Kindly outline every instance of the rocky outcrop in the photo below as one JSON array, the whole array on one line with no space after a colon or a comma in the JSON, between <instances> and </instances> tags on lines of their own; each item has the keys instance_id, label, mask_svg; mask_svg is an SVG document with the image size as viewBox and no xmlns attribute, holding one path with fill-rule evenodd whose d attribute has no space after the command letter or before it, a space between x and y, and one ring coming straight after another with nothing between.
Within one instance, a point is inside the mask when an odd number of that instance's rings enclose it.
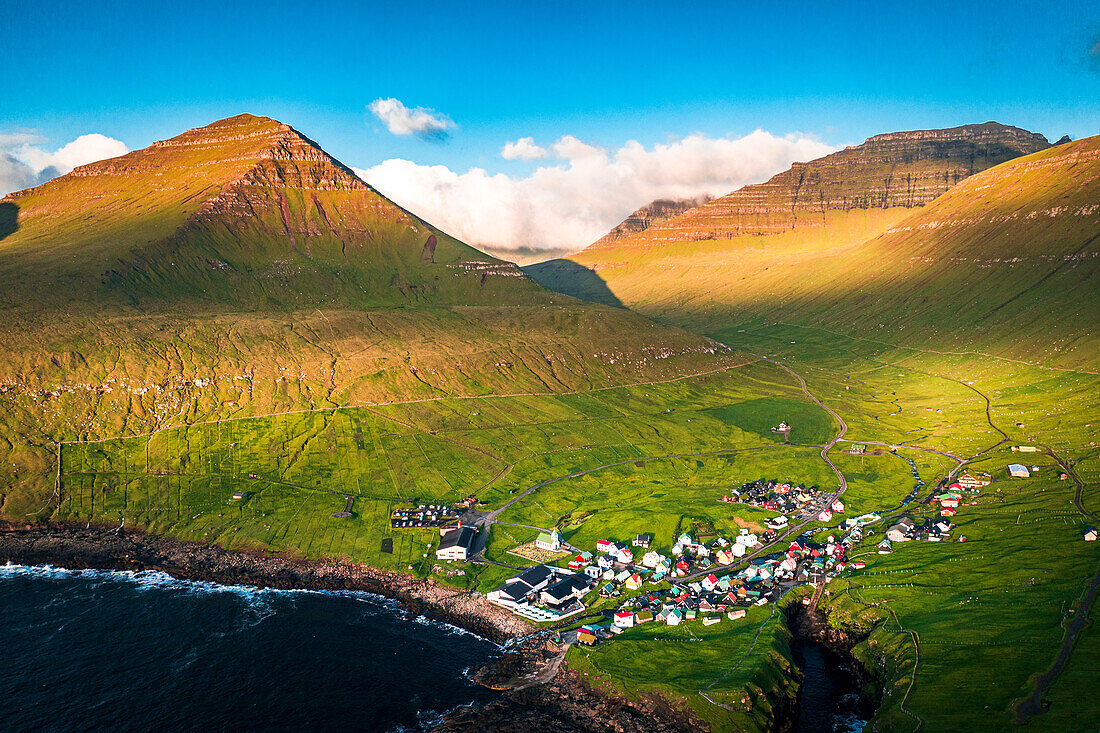
<instances>
[{"instance_id":1,"label":"rocky outcrop","mask_svg":"<svg viewBox=\"0 0 1100 733\"><path fill-rule=\"evenodd\" d=\"M662 199L656 200L636 210L606 235L593 244L595 245L606 244L620 240L639 233L660 222L667 220L684 212L712 200L711 195L702 197L674 200Z\"/></svg>"},{"instance_id":2,"label":"rocky outcrop","mask_svg":"<svg viewBox=\"0 0 1100 733\"><path fill-rule=\"evenodd\" d=\"M924 130L876 135L863 143L807 163L798 163L763 184L750 185L633 234L595 244L593 250L610 244L647 246L660 243L730 239L738 236L775 234L799 228L822 228L830 225L830 212L876 209L912 209L922 207L965 178L1006 161L1051 147L1042 135L993 122L939 130Z\"/></svg>"},{"instance_id":3,"label":"rocky outcrop","mask_svg":"<svg viewBox=\"0 0 1100 733\"><path fill-rule=\"evenodd\" d=\"M709 726L681 708L660 697L648 696L635 700L629 700L588 686L582 677L564 667L549 684L506 692L501 699L479 708L461 708L453 712L439 725L433 729L433 733L456 733L474 730L492 730L501 733L602 733L610 731L618 733L672 733L707 730Z\"/></svg>"}]
</instances>

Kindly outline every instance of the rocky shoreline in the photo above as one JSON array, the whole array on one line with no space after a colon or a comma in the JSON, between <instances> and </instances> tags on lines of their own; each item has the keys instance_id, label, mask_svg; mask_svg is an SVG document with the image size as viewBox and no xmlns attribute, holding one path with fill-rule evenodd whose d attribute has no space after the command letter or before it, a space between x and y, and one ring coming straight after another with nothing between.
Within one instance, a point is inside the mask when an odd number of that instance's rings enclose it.
<instances>
[{"instance_id":1,"label":"rocky shoreline","mask_svg":"<svg viewBox=\"0 0 1100 733\"><path fill-rule=\"evenodd\" d=\"M0 522L0 564L51 565L65 568L163 572L180 579L267 588L370 592L396 600L406 611L457 626L500 644L530 634L535 627L487 601L483 596L420 579L347 561L313 561L260 551L228 551L217 546L187 542L137 531L67 524L21 525ZM563 664L547 682L517 685L562 652L556 645L536 637L519 643L474 676L484 686L501 691L501 697L485 706L460 708L448 714L432 733L493 729L502 733L553 733L569 731L615 731L619 733L662 733L708 729L707 725L671 701L649 696L634 701L590 686L584 678ZM800 608L787 618L794 635L815 640L839 654L849 652L855 640L829 627L820 611L811 615ZM778 700L776 730L792 730L798 717L791 700Z\"/></svg>"},{"instance_id":2,"label":"rocky shoreline","mask_svg":"<svg viewBox=\"0 0 1100 733\"><path fill-rule=\"evenodd\" d=\"M441 723L432 729L432 733L462 733L473 730L491 730L502 733L676 733L709 729L706 724L668 701L658 697L644 697L638 700L629 700L592 687L577 673L563 665L548 683L504 691L500 699L480 707L464 707L451 712Z\"/></svg>"},{"instance_id":3,"label":"rocky shoreline","mask_svg":"<svg viewBox=\"0 0 1100 733\"><path fill-rule=\"evenodd\" d=\"M231 551L215 546L188 542L137 531L67 524L21 525L0 522L0 564L49 565L63 568L163 572L180 579L267 588L364 591L395 599L409 612L453 624L500 644L530 633L534 628L516 616L493 605L479 595L416 578L345 561L309 561L270 553ZM558 731L608 731L661 733L688 729L691 723L669 704L652 700L636 702L610 697L583 684L577 675L563 666L548 683L511 689L509 682L525 676L545 662L553 651L546 642L522 643L478 674L484 686L502 690L500 699L482 707L455 710L434 730L444 733L492 727L500 731L531 733Z\"/></svg>"},{"instance_id":4,"label":"rocky shoreline","mask_svg":"<svg viewBox=\"0 0 1100 733\"><path fill-rule=\"evenodd\" d=\"M458 626L499 644L532 631L531 626L512 614L489 603L481 595L440 585L433 582L345 561L309 561L270 553L229 551L216 546L186 542L132 530L122 532L95 526L76 526L68 524L18 525L0 523L0 564L51 565L73 569L150 570L161 571L180 579L279 589L342 590L370 592L397 600L407 611Z\"/></svg>"}]
</instances>

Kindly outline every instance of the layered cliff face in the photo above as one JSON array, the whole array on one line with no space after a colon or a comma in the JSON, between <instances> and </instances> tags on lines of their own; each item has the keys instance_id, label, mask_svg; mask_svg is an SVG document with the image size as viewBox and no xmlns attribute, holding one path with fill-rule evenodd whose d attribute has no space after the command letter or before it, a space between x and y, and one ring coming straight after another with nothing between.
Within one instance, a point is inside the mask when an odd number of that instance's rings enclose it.
<instances>
[{"instance_id":1,"label":"layered cliff face","mask_svg":"<svg viewBox=\"0 0 1100 733\"><path fill-rule=\"evenodd\" d=\"M877 339L952 351L982 349L1008 356L1074 367L1094 363L1098 347L1088 325L1097 319L1097 238L1100 234L1098 137L1050 147L1036 136L1010 127L979 125L932 133L905 133L872 138L869 143L787 171L761 186L752 186L657 225L632 238L526 269L539 282L600 301L620 303L656 318L722 338L740 325L764 321L816 325L855 335L873 327ZM895 182L901 167L909 184L895 195L870 188L876 180ZM925 205L909 208L946 184L957 174L962 180ZM801 194L810 179L819 204L806 203ZM1006 155L1013 159L972 175L963 175ZM686 237L685 231L699 234L699 240L659 241L664 236ZM1041 146L1040 151L1019 158L1016 150ZM722 221L742 227L738 230L717 228ZM851 155L859 157L849 168L840 163ZM881 176L886 168L896 173L889 180ZM858 193L864 208L851 206Z\"/></svg>"},{"instance_id":2,"label":"layered cliff face","mask_svg":"<svg viewBox=\"0 0 1100 733\"><path fill-rule=\"evenodd\" d=\"M603 237L595 242L594 246L611 243L626 238L644 231L650 227L710 201L712 197L705 196L696 198L672 200L662 199L656 200L638 209Z\"/></svg>"},{"instance_id":3,"label":"layered cliff face","mask_svg":"<svg viewBox=\"0 0 1100 733\"><path fill-rule=\"evenodd\" d=\"M630 236L597 243L594 248L614 242L621 246L647 246L659 243L727 239L745 235L774 234L797 228L815 229L830 226L828 212L876 209L911 209L923 206L968 176L1008 160L1050 147L1044 136L1013 127L992 122L946 129L891 133L869 138L866 142L808 163L798 163L762 184L748 186Z\"/></svg>"}]
</instances>

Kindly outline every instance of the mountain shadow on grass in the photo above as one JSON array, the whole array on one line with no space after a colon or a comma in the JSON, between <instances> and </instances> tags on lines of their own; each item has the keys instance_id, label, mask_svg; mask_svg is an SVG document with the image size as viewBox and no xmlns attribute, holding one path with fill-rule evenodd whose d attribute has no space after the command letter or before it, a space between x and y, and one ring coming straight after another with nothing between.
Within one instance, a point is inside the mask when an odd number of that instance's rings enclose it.
<instances>
[{"instance_id":1,"label":"mountain shadow on grass","mask_svg":"<svg viewBox=\"0 0 1100 733\"><path fill-rule=\"evenodd\" d=\"M580 264L567 259L555 259L522 267L523 272L541 285L551 290L583 300L625 309L624 305L608 287L606 283L595 271Z\"/></svg>"},{"instance_id":2,"label":"mountain shadow on grass","mask_svg":"<svg viewBox=\"0 0 1100 733\"><path fill-rule=\"evenodd\" d=\"M9 202L0 202L0 239L3 239L16 231L18 227L17 221L18 207L15 203Z\"/></svg>"}]
</instances>

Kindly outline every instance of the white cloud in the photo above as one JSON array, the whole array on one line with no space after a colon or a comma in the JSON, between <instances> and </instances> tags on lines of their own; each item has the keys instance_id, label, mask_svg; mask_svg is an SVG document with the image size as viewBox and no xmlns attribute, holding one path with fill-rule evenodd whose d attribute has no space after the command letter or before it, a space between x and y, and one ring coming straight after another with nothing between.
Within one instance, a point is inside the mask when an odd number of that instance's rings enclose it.
<instances>
[{"instance_id":1,"label":"white cloud","mask_svg":"<svg viewBox=\"0 0 1100 733\"><path fill-rule=\"evenodd\" d=\"M368 105L368 109L384 123L391 134L402 136L415 134L427 138L442 139L446 137L448 130L457 126L446 116L424 107L408 108L397 98L378 98Z\"/></svg>"},{"instance_id":2,"label":"white cloud","mask_svg":"<svg viewBox=\"0 0 1100 733\"><path fill-rule=\"evenodd\" d=\"M524 137L512 142L506 142L501 151L501 155L504 159L511 160L523 160L528 161L547 157L549 153L546 149L535 144L533 137Z\"/></svg>"},{"instance_id":3,"label":"white cloud","mask_svg":"<svg viewBox=\"0 0 1100 733\"><path fill-rule=\"evenodd\" d=\"M613 151L590 145L573 136L564 136L549 147L561 163L541 165L527 177L513 177L475 168L459 174L442 165L429 166L402 159L391 159L357 173L385 195L411 211L472 245L499 249L532 248L577 250L602 236L635 209L658 198L690 198L723 195L746 184L763 181L797 161L808 161L837 149L807 135L778 136L759 130L739 138L712 138L696 134L648 149L634 140Z\"/></svg>"},{"instance_id":4,"label":"white cloud","mask_svg":"<svg viewBox=\"0 0 1100 733\"><path fill-rule=\"evenodd\" d=\"M129 153L128 147L122 142L98 133L82 135L52 153L40 147L45 138L33 133L17 132L13 133L0 133L0 195L13 191L41 184L59 175L67 173L77 166Z\"/></svg>"}]
</instances>

